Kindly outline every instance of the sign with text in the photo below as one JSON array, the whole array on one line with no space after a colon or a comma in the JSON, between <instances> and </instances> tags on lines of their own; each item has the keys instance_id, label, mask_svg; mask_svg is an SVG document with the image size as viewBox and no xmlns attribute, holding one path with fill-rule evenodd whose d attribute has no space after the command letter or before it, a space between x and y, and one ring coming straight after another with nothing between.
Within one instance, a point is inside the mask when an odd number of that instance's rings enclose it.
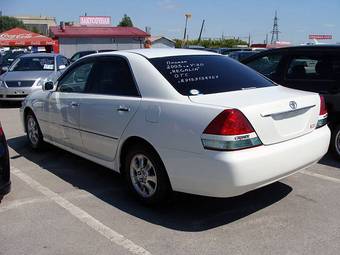
<instances>
[{"instance_id":1,"label":"sign with text","mask_svg":"<svg viewBox=\"0 0 340 255\"><path fill-rule=\"evenodd\" d=\"M109 16L80 16L80 25L93 26L110 26L111 24L111 17Z\"/></svg>"},{"instance_id":2,"label":"sign with text","mask_svg":"<svg viewBox=\"0 0 340 255\"><path fill-rule=\"evenodd\" d=\"M316 34L311 34L310 36L309 34L309 39L324 40L330 40L332 39L332 35L328 35Z\"/></svg>"}]
</instances>

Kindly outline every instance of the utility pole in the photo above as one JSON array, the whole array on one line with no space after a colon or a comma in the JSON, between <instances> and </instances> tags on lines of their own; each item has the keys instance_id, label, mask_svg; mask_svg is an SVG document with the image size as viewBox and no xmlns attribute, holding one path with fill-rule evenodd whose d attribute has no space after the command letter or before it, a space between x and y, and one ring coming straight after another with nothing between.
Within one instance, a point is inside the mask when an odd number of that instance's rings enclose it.
<instances>
[{"instance_id":1,"label":"utility pole","mask_svg":"<svg viewBox=\"0 0 340 255\"><path fill-rule=\"evenodd\" d=\"M251 41L251 35L249 33L248 40L248 47L250 47Z\"/></svg>"},{"instance_id":2,"label":"utility pole","mask_svg":"<svg viewBox=\"0 0 340 255\"><path fill-rule=\"evenodd\" d=\"M185 26L183 38L182 44L182 48L185 44L185 43L187 36L187 29L188 19L191 18L192 15L188 13L186 14L185 15Z\"/></svg>"},{"instance_id":3,"label":"utility pole","mask_svg":"<svg viewBox=\"0 0 340 255\"><path fill-rule=\"evenodd\" d=\"M200 33L198 38L198 42L202 41L201 40L202 32L204 27L205 21L204 19L203 19L200 31ZM223 38L223 35L222 36Z\"/></svg>"},{"instance_id":4,"label":"utility pole","mask_svg":"<svg viewBox=\"0 0 340 255\"><path fill-rule=\"evenodd\" d=\"M271 32L272 35L271 40L271 44L273 44L278 41L279 41L279 34L280 32L278 28L278 24L277 11L275 11L275 15L274 20L273 28Z\"/></svg>"}]
</instances>

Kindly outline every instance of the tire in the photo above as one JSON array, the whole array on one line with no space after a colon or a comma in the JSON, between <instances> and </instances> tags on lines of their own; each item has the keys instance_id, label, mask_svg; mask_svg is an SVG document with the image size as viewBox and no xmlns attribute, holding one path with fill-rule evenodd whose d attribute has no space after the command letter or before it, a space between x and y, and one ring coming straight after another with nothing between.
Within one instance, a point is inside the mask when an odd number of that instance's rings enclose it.
<instances>
[{"instance_id":1,"label":"tire","mask_svg":"<svg viewBox=\"0 0 340 255\"><path fill-rule=\"evenodd\" d=\"M330 151L331 151L334 158L338 160L340 160L340 124L338 124L331 128L331 136L330 147Z\"/></svg>"},{"instance_id":2,"label":"tire","mask_svg":"<svg viewBox=\"0 0 340 255\"><path fill-rule=\"evenodd\" d=\"M28 113L25 119L25 123L27 136L28 141L32 149L38 150L42 148L44 143L43 138L43 136L40 127L36 118L32 112L31 112L29 113Z\"/></svg>"},{"instance_id":3,"label":"tire","mask_svg":"<svg viewBox=\"0 0 340 255\"><path fill-rule=\"evenodd\" d=\"M148 147L139 145L131 148L126 155L124 165L124 174L130 191L138 200L147 205L158 205L166 202L171 192L171 186L164 165L156 152Z\"/></svg>"}]
</instances>

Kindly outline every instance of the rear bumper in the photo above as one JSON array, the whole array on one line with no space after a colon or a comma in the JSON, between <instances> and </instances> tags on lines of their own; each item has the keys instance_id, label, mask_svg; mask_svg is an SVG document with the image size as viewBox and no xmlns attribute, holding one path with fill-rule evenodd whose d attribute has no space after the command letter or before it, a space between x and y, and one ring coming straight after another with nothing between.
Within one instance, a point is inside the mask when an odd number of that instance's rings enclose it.
<instances>
[{"instance_id":1,"label":"rear bumper","mask_svg":"<svg viewBox=\"0 0 340 255\"><path fill-rule=\"evenodd\" d=\"M239 195L274 182L292 174L313 164L320 160L326 153L328 149L330 138L330 132L329 127L325 126L306 135L284 142L272 145L255 147L255 148L229 152L205 151L201 154L197 154L180 151L168 150L160 150L160 153L169 175L173 190L189 193L208 196L219 197L227 197Z\"/></svg>"}]
</instances>

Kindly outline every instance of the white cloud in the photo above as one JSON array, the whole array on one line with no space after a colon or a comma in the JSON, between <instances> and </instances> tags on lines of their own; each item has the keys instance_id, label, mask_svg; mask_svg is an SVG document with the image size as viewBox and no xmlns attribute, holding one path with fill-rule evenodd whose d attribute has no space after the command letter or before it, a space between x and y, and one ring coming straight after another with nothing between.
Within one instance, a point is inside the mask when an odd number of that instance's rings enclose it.
<instances>
[{"instance_id":1,"label":"white cloud","mask_svg":"<svg viewBox=\"0 0 340 255\"><path fill-rule=\"evenodd\" d=\"M158 1L157 4L159 7L165 10L174 10L179 8L180 6L180 4L173 0L160 0L162 1Z\"/></svg>"},{"instance_id":2,"label":"white cloud","mask_svg":"<svg viewBox=\"0 0 340 255\"><path fill-rule=\"evenodd\" d=\"M334 24L328 23L323 25L326 27L331 28L333 28L337 26Z\"/></svg>"}]
</instances>

